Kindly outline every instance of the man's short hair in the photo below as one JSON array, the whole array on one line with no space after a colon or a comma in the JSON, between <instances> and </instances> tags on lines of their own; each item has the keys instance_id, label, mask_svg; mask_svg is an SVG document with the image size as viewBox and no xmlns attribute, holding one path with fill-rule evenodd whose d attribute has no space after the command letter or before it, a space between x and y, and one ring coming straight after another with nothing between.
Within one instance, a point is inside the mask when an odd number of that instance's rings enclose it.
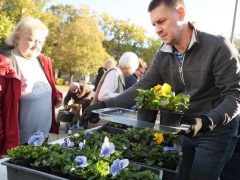
<instances>
[{"instance_id":1,"label":"man's short hair","mask_svg":"<svg viewBox=\"0 0 240 180\"><path fill-rule=\"evenodd\" d=\"M161 4L165 4L164 5L171 8L176 7L177 3L182 2L184 1L182 0L152 0L149 5L148 8L148 12L150 12L156 8L157 7L161 5Z\"/></svg>"}]
</instances>

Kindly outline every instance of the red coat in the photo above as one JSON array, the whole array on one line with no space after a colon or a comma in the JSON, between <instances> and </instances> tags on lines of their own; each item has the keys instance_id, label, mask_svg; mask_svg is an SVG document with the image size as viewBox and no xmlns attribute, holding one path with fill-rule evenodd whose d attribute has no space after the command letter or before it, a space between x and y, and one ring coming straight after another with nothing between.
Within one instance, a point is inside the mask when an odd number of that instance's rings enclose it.
<instances>
[{"instance_id":1,"label":"red coat","mask_svg":"<svg viewBox=\"0 0 240 180\"><path fill-rule=\"evenodd\" d=\"M21 95L21 83L20 78L17 74L13 66L12 61L5 56L0 54L0 156L6 153L7 149L18 146L20 142L19 132L18 115L18 101ZM41 63L46 76L52 88L52 123L51 127L50 132L58 134L59 132L56 124L55 115L55 110L54 106L56 103L58 98L62 98L62 93L56 89L51 63L51 59L41 54L39 57Z\"/></svg>"}]
</instances>

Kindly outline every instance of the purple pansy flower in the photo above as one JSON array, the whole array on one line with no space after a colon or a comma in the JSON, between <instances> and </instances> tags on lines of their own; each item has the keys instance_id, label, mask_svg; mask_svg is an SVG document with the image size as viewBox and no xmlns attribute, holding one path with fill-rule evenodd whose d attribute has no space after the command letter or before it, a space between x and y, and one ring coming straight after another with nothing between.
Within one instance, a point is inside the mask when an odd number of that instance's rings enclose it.
<instances>
[{"instance_id":1,"label":"purple pansy flower","mask_svg":"<svg viewBox=\"0 0 240 180\"><path fill-rule=\"evenodd\" d=\"M88 137L92 136L93 132L90 130L88 130L84 132L85 136Z\"/></svg>"},{"instance_id":2,"label":"purple pansy flower","mask_svg":"<svg viewBox=\"0 0 240 180\"><path fill-rule=\"evenodd\" d=\"M29 138L28 143L29 145L40 146L41 146L44 141L45 137L44 139L43 132L38 132L34 134Z\"/></svg>"},{"instance_id":3,"label":"purple pansy flower","mask_svg":"<svg viewBox=\"0 0 240 180\"><path fill-rule=\"evenodd\" d=\"M64 147L69 147L70 148L74 146L74 142L72 142L69 138L65 138L63 143L60 145Z\"/></svg>"},{"instance_id":4,"label":"purple pansy flower","mask_svg":"<svg viewBox=\"0 0 240 180\"><path fill-rule=\"evenodd\" d=\"M87 159L85 156L78 156L75 158L76 166L76 167L80 167L83 168L88 166Z\"/></svg>"},{"instance_id":5,"label":"purple pansy flower","mask_svg":"<svg viewBox=\"0 0 240 180\"><path fill-rule=\"evenodd\" d=\"M110 168L112 175L115 176L119 174L121 170L128 166L129 162L129 161L130 160L126 159L121 160L117 159L113 161L113 163Z\"/></svg>"},{"instance_id":6,"label":"purple pansy flower","mask_svg":"<svg viewBox=\"0 0 240 180\"><path fill-rule=\"evenodd\" d=\"M102 145L101 154L100 156L104 157L108 157L109 156L115 152L115 145L114 144L109 142L109 138L107 137L105 137L104 142Z\"/></svg>"},{"instance_id":7,"label":"purple pansy flower","mask_svg":"<svg viewBox=\"0 0 240 180\"><path fill-rule=\"evenodd\" d=\"M171 147L172 146L164 146L163 149L163 151L171 151L175 149L175 146Z\"/></svg>"},{"instance_id":8,"label":"purple pansy flower","mask_svg":"<svg viewBox=\"0 0 240 180\"><path fill-rule=\"evenodd\" d=\"M79 149L82 150L85 146L86 140L84 140L84 141L79 143Z\"/></svg>"}]
</instances>

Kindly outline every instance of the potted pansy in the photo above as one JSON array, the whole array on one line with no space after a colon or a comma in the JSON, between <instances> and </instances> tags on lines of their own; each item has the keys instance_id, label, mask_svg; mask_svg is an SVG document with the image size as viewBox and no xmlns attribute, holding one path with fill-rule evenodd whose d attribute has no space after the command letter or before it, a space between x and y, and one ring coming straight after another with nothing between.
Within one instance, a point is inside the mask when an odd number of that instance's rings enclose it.
<instances>
[{"instance_id":1,"label":"potted pansy","mask_svg":"<svg viewBox=\"0 0 240 180\"><path fill-rule=\"evenodd\" d=\"M135 171L132 165L129 166L129 160L121 158L121 153L117 151L115 145L110 141L108 137L105 137L102 145L98 152L94 157L86 155L83 150L84 150L85 146L78 152L79 154L74 160L74 164L70 172L70 180L79 179L103 179L101 180L110 179L134 179L138 180L143 179L158 179L157 175L152 172L148 171L140 172Z\"/></svg>"},{"instance_id":2,"label":"potted pansy","mask_svg":"<svg viewBox=\"0 0 240 180\"><path fill-rule=\"evenodd\" d=\"M69 172L72 166L72 163L76 153L77 152L73 150L75 149L69 149L62 147L60 148L56 145L53 151L52 150L49 157L50 158L46 160L48 163L50 167L52 174L53 174L64 177L68 177Z\"/></svg>"},{"instance_id":3,"label":"potted pansy","mask_svg":"<svg viewBox=\"0 0 240 180\"><path fill-rule=\"evenodd\" d=\"M45 139L42 132L36 132L29 138L28 143L28 144L33 146L34 148L33 147L32 157L34 160L30 165L32 168L43 171L47 172L51 171L49 169L49 165L46 160L47 159L49 158L49 153L51 152L49 148L49 146L45 141Z\"/></svg>"},{"instance_id":4,"label":"potted pansy","mask_svg":"<svg viewBox=\"0 0 240 180\"><path fill-rule=\"evenodd\" d=\"M168 164L174 164L174 167L171 165L171 170L175 170L177 165L179 162L181 158L181 154L179 152L176 148L177 141L178 141L176 136L170 133L165 132L163 133L154 131L154 130L149 129L131 128L133 129L128 129L124 132L122 137L124 137L129 140L128 141L125 145L123 140L122 142L119 137L117 140L121 142L123 147L125 146L126 148L122 148L123 155L124 157L137 162L145 163L149 166L155 166L168 168L169 166ZM170 161L165 161L165 159L168 159ZM113 142L115 143L113 138ZM166 158L166 156L170 157Z\"/></svg>"},{"instance_id":5,"label":"potted pansy","mask_svg":"<svg viewBox=\"0 0 240 180\"><path fill-rule=\"evenodd\" d=\"M171 121L171 119L178 119L184 110L188 108L190 99L190 96L183 93L180 93L176 95L174 91L172 91L172 87L167 83L162 84L164 85L159 85L159 84L152 88L148 89L137 89L138 95L135 99L138 107L138 120L152 122L150 123L154 123L156 119L157 111L158 110L160 110L161 114L161 120L162 120L161 124L168 125L178 125L170 122L170 124L163 123L164 120Z\"/></svg>"},{"instance_id":6,"label":"potted pansy","mask_svg":"<svg viewBox=\"0 0 240 180\"><path fill-rule=\"evenodd\" d=\"M90 151L92 153L88 153L89 151L84 151L87 147L84 145L78 153L79 155L75 158L74 163L75 164L71 171L72 176L77 176L82 178L82 179L102 177L107 177L110 173L110 167L109 169L110 164L115 158L120 157L120 153L119 152L115 150L115 146L114 144L110 142L108 137L104 137L104 141L98 151L94 151L94 152Z\"/></svg>"},{"instance_id":7,"label":"potted pansy","mask_svg":"<svg viewBox=\"0 0 240 180\"><path fill-rule=\"evenodd\" d=\"M157 175L150 171L146 171L142 169L135 169L136 165L131 164L127 158L123 158L121 151L117 149L114 143L106 136L105 136L103 141L96 141L97 145L98 144L96 149L92 150L92 144L88 145L87 140L92 140L85 137L90 137L95 134L97 135L97 132L89 132L82 137L75 135L80 139L75 139L78 144L78 148L70 138L65 138L63 144L46 145L44 144L40 145L41 138L36 136L29 141L30 145L20 146L11 150L9 150L10 158L15 159L24 159L28 160L30 159L34 159L34 166L43 165L48 166L52 169L48 173L66 178L74 179L74 178L81 179L134 179L138 180L142 179L151 180L158 179ZM38 172L38 177L41 177L41 173ZM27 173L35 173L35 171L30 171ZM40 168L38 171L42 171Z\"/></svg>"},{"instance_id":8,"label":"potted pansy","mask_svg":"<svg viewBox=\"0 0 240 180\"><path fill-rule=\"evenodd\" d=\"M23 166L30 166L30 163L33 162L32 155L33 150L34 146L30 145L32 146L24 145L22 145L15 148L12 148L7 151L8 157L10 157L12 163L17 164Z\"/></svg>"},{"instance_id":9,"label":"potted pansy","mask_svg":"<svg viewBox=\"0 0 240 180\"><path fill-rule=\"evenodd\" d=\"M7 151L8 156L11 158L12 162L21 165L26 166L30 166L38 156L38 154L37 152L42 150L42 147L40 148L44 141L43 133L41 132L36 132L29 138L28 143L30 145L22 145L15 148L12 148Z\"/></svg>"},{"instance_id":10,"label":"potted pansy","mask_svg":"<svg viewBox=\"0 0 240 180\"><path fill-rule=\"evenodd\" d=\"M104 139L105 135L104 133L100 133L96 131L90 130L88 130L84 131L79 131L79 133L73 134L66 138L70 140L66 140L71 142L72 147L76 147L77 148L79 147L79 143L84 141L85 139L86 143L86 146L91 146L91 148L95 148L93 149L99 148L99 142L102 142ZM67 146L69 147L68 144Z\"/></svg>"}]
</instances>

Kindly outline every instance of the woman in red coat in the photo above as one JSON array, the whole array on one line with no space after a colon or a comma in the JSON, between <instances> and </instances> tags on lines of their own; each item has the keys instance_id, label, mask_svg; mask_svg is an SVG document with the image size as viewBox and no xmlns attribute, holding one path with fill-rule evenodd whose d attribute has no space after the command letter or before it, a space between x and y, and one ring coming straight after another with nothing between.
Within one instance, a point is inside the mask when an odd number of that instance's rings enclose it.
<instances>
[{"instance_id":1,"label":"woman in red coat","mask_svg":"<svg viewBox=\"0 0 240 180\"><path fill-rule=\"evenodd\" d=\"M62 93L56 89L54 78L52 70L51 59L41 53L42 47L48 32L48 30L44 24L38 19L31 17L25 17L16 26L12 33L6 38L6 44L12 48L0 51L0 98L1 102L0 109L0 155L4 154L8 148L27 143L29 138L36 132L43 132L45 138L48 138L49 132L58 133L58 129L56 125L54 108L60 106L62 102Z\"/></svg>"}]
</instances>

